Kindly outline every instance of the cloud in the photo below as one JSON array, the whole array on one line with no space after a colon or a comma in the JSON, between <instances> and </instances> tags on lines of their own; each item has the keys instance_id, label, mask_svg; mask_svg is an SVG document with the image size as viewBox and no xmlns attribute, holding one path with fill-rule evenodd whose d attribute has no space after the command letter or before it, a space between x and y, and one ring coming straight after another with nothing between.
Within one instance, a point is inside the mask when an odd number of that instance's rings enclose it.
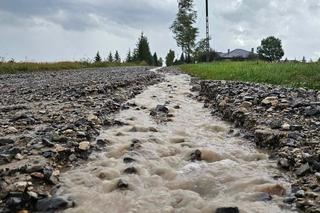
<instances>
[{"instance_id":1,"label":"cloud","mask_svg":"<svg viewBox=\"0 0 320 213\"><path fill-rule=\"evenodd\" d=\"M161 25L170 23L175 12L173 1L161 1L139 0L113 0L103 1L95 0L91 1L83 0L78 1L74 0L31 0L27 1L23 0L14 0L12 1L2 1L0 4L0 12L5 12L9 16L15 16L15 19L20 21L25 20L32 22L36 27L37 23L33 20L39 19L60 26L66 30L82 31L106 27L111 23L119 24L119 25L127 27L151 27L155 25ZM4 18L0 20L2 24L12 25L11 21Z\"/></svg>"},{"instance_id":2,"label":"cloud","mask_svg":"<svg viewBox=\"0 0 320 213\"><path fill-rule=\"evenodd\" d=\"M148 37L152 50L164 57L169 49L174 49L178 52L180 51L172 37L169 27L174 19L177 8L177 0L44 0L1 0L0 5L0 55L9 58L13 57L22 60L26 57L36 60L70 60L93 56L99 50L106 55L110 51L119 50L123 57L129 48L133 48L139 35L143 30ZM303 56L317 58L319 53L320 41L318 37L320 33L320 19L318 15L320 11L320 0L216 0L209 1L210 9L210 31L212 38L211 44L213 48L219 51L236 48L250 49L259 46L261 39L270 35L274 35L282 39L287 57L301 59ZM195 0L195 5L199 15L197 25L200 29L200 38L205 36L204 1Z\"/></svg>"}]
</instances>

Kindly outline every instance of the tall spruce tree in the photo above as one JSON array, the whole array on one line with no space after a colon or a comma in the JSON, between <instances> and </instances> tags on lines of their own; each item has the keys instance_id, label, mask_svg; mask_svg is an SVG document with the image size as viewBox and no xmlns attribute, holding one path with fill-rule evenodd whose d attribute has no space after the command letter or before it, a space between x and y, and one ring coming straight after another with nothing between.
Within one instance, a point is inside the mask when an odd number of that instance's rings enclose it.
<instances>
[{"instance_id":1,"label":"tall spruce tree","mask_svg":"<svg viewBox=\"0 0 320 213\"><path fill-rule=\"evenodd\" d=\"M176 41L178 46L181 47L182 51L185 55L187 57L186 61L191 63L191 56L193 52L195 45L196 38L198 34L198 28L197 28L193 26L196 22L197 16L197 12L193 9L194 5L193 4L193 0L180 0L179 3L179 9L175 20L170 28L174 34L174 37Z\"/></svg>"},{"instance_id":2,"label":"tall spruce tree","mask_svg":"<svg viewBox=\"0 0 320 213\"><path fill-rule=\"evenodd\" d=\"M108 62L114 62L112 53L110 51L108 58Z\"/></svg>"},{"instance_id":3,"label":"tall spruce tree","mask_svg":"<svg viewBox=\"0 0 320 213\"><path fill-rule=\"evenodd\" d=\"M142 33L137 44L137 45L134 55L135 53L134 57L136 61L145 61L147 64L152 65L152 56L150 50L149 43L147 37Z\"/></svg>"},{"instance_id":4,"label":"tall spruce tree","mask_svg":"<svg viewBox=\"0 0 320 213\"><path fill-rule=\"evenodd\" d=\"M120 56L118 51L116 50L115 54L114 59L115 62L120 63L121 61Z\"/></svg>"},{"instance_id":5,"label":"tall spruce tree","mask_svg":"<svg viewBox=\"0 0 320 213\"><path fill-rule=\"evenodd\" d=\"M99 51L98 51L95 57L95 63L98 63L102 61Z\"/></svg>"},{"instance_id":6,"label":"tall spruce tree","mask_svg":"<svg viewBox=\"0 0 320 213\"><path fill-rule=\"evenodd\" d=\"M158 61L158 57L156 51L153 55L153 66L159 66Z\"/></svg>"},{"instance_id":7,"label":"tall spruce tree","mask_svg":"<svg viewBox=\"0 0 320 213\"><path fill-rule=\"evenodd\" d=\"M126 60L126 62L130 62L133 61L132 54L131 55L131 50L129 49Z\"/></svg>"}]
</instances>

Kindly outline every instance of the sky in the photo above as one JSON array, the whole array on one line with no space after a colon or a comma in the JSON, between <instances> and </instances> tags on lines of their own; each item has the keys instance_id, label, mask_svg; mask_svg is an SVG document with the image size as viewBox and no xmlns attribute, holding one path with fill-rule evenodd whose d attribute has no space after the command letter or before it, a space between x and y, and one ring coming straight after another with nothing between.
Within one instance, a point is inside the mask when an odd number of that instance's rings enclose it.
<instances>
[{"instance_id":1,"label":"sky","mask_svg":"<svg viewBox=\"0 0 320 213\"><path fill-rule=\"evenodd\" d=\"M0 56L8 59L13 58L19 61L58 61L92 59L98 50L102 57L106 58L109 52L118 50L123 59L129 49L133 49L142 30L148 38L152 52L157 52L159 56L164 57L170 48L180 54L181 50L177 47L169 28L175 17L177 10L177 0L0 0ZM300 59L304 56L308 59L318 59L320 55L320 0L209 0L211 47L217 51L225 52L229 49L241 48L249 50L258 46L263 38L273 35L281 39L285 52L285 57L292 59ZM198 12L198 20L196 25L199 29L199 39L205 37L205 0L195 0L195 8Z\"/></svg>"}]
</instances>

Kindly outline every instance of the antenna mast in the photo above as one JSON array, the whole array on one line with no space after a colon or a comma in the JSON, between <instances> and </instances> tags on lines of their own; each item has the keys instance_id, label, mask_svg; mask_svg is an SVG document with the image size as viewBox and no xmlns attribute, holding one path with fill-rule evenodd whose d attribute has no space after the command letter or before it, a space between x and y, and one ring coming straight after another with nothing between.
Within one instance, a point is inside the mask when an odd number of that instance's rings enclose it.
<instances>
[{"instance_id":1,"label":"antenna mast","mask_svg":"<svg viewBox=\"0 0 320 213\"><path fill-rule=\"evenodd\" d=\"M209 62L209 58L210 46L210 39L209 24L209 15L208 4L208 0L206 0L206 31L207 47L207 55L206 59L208 63Z\"/></svg>"}]
</instances>

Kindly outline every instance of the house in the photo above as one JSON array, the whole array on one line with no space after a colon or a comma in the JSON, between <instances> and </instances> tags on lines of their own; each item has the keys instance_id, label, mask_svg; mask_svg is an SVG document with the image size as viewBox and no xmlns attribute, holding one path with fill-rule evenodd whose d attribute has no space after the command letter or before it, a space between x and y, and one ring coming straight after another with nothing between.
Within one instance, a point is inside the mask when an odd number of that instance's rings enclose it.
<instances>
[{"instance_id":1,"label":"house","mask_svg":"<svg viewBox=\"0 0 320 213\"><path fill-rule=\"evenodd\" d=\"M254 49L253 47L251 51L249 51L241 49L236 49L232 51L230 51L230 49L229 48L227 53L218 52L220 59L250 59L254 54L255 56Z\"/></svg>"}]
</instances>

